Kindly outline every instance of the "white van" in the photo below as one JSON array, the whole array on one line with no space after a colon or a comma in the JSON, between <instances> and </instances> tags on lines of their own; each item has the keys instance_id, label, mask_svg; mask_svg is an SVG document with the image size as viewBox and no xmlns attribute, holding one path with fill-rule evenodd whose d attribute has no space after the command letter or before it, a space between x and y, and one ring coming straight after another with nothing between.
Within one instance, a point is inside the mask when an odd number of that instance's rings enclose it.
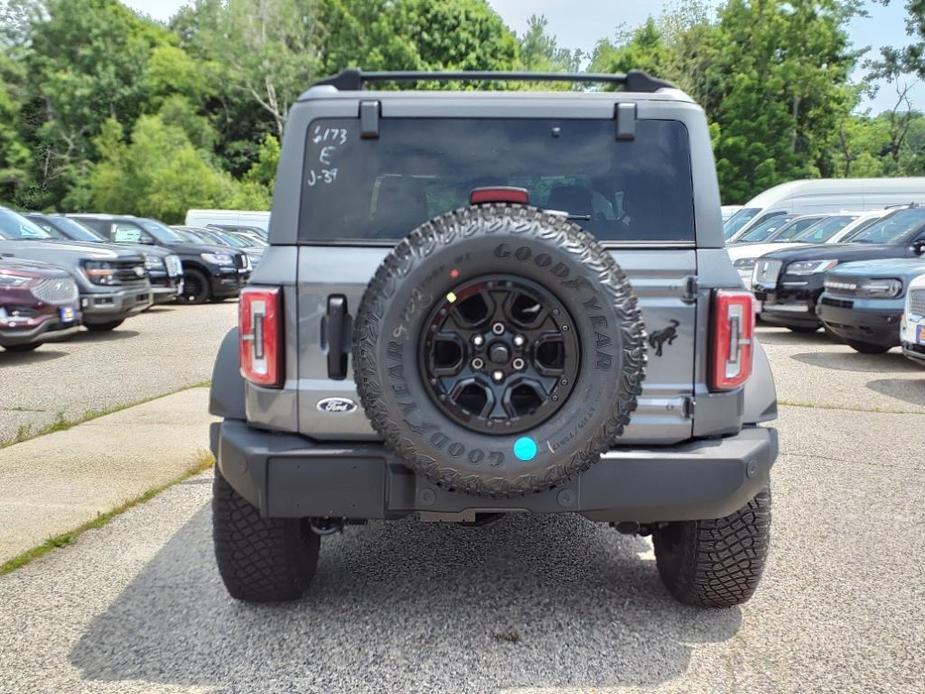
<instances>
[{"instance_id":1,"label":"white van","mask_svg":"<svg viewBox=\"0 0 925 694\"><path fill-rule=\"evenodd\" d=\"M192 227L205 227L210 225L223 226L257 227L267 233L269 225L270 211L219 210L211 209L189 209L186 215L185 225Z\"/></svg>"},{"instance_id":2,"label":"white van","mask_svg":"<svg viewBox=\"0 0 925 694\"><path fill-rule=\"evenodd\" d=\"M787 213L808 214L823 212L833 213L848 209L861 211L883 208L888 206L913 203L925 204L925 177L898 177L891 178L806 179L782 184L771 188L753 198L724 224L724 234L727 241L734 241L751 227L774 215Z\"/></svg>"}]
</instances>

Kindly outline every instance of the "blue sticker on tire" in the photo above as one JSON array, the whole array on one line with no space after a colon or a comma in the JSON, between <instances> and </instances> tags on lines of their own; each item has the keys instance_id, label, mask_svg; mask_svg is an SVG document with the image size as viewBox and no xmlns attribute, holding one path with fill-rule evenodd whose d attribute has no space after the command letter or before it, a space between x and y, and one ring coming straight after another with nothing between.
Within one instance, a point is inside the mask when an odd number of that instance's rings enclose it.
<instances>
[{"instance_id":1,"label":"blue sticker on tire","mask_svg":"<svg viewBox=\"0 0 925 694\"><path fill-rule=\"evenodd\" d=\"M513 450L515 457L522 461L528 461L533 459L536 455L538 451L537 445L532 438L526 437L520 437L514 442Z\"/></svg>"}]
</instances>

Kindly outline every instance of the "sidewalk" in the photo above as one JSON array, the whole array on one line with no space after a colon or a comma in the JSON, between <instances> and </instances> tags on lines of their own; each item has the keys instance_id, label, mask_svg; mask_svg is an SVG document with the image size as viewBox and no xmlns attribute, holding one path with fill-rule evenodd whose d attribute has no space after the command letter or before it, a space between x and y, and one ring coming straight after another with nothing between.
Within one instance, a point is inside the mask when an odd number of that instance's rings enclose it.
<instances>
[{"instance_id":1,"label":"sidewalk","mask_svg":"<svg viewBox=\"0 0 925 694\"><path fill-rule=\"evenodd\" d=\"M70 531L112 509L178 477L200 463L203 455L208 452L208 425L213 419L207 412L208 388L195 388L176 393L75 426L67 430L45 435L0 450L0 564L56 535Z\"/></svg>"}]
</instances>

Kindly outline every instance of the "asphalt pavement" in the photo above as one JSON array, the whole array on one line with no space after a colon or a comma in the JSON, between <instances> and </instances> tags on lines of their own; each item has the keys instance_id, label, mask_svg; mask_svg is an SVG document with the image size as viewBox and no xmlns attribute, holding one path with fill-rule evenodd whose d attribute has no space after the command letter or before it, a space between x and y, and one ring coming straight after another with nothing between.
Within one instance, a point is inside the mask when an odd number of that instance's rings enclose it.
<instances>
[{"instance_id":1,"label":"asphalt pavement","mask_svg":"<svg viewBox=\"0 0 925 694\"><path fill-rule=\"evenodd\" d=\"M925 676L925 584L920 576L925 547L925 462L920 454L925 426L925 373L888 356L864 358L820 339L763 328L782 400L803 404L780 408L781 456L773 472L774 515L771 559L756 597L741 608L707 611L679 606L660 587L649 540L626 537L577 517L512 517L481 528L407 522L374 522L325 539L314 587L303 600L285 606L251 606L233 602L222 589L211 555L208 474L188 480L63 548L0 578L0 692L16 692L255 692L259 691L480 692L664 691L669 692L921 692Z\"/></svg>"},{"instance_id":2,"label":"asphalt pavement","mask_svg":"<svg viewBox=\"0 0 925 694\"><path fill-rule=\"evenodd\" d=\"M214 357L222 338L236 323L237 302L226 302L200 306L164 305L130 318L113 332L97 333L84 330L67 342L46 344L29 353L0 352L0 442L14 438L23 426L34 432L62 417L72 420L83 418L88 412L106 410L178 390L183 387L210 379Z\"/></svg>"}]
</instances>

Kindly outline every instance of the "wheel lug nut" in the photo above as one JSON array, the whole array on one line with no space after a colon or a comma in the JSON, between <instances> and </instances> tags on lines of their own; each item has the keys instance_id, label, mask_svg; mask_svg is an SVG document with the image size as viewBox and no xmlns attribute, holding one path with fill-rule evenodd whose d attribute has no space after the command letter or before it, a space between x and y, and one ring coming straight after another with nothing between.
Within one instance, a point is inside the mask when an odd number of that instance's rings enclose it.
<instances>
[{"instance_id":1,"label":"wheel lug nut","mask_svg":"<svg viewBox=\"0 0 925 694\"><path fill-rule=\"evenodd\" d=\"M520 358L515 358L512 363L513 368L517 370L523 369L525 364L524 360Z\"/></svg>"},{"instance_id":2,"label":"wheel lug nut","mask_svg":"<svg viewBox=\"0 0 925 694\"><path fill-rule=\"evenodd\" d=\"M496 335L502 335L505 331L505 327L501 322L497 322L492 325L492 332Z\"/></svg>"},{"instance_id":3,"label":"wheel lug nut","mask_svg":"<svg viewBox=\"0 0 925 694\"><path fill-rule=\"evenodd\" d=\"M471 364L473 369L480 370L484 367L484 362L482 358L477 357L472 360Z\"/></svg>"},{"instance_id":4,"label":"wheel lug nut","mask_svg":"<svg viewBox=\"0 0 925 694\"><path fill-rule=\"evenodd\" d=\"M513 344L518 347L524 346L525 342L525 338L521 335L516 335L513 339Z\"/></svg>"},{"instance_id":5,"label":"wheel lug nut","mask_svg":"<svg viewBox=\"0 0 925 694\"><path fill-rule=\"evenodd\" d=\"M484 343L484 337L480 335L475 335L472 339L473 344L477 347L481 347Z\"/></svg>"},{"instance_id":6,"label":"wheel lug nut","mask_svg":"<svg viewBox=\"0 0 925 694\"><path fill-rule=\"evenodd\" d=\"M504 373L499 370L495 370L497 371L492 372L492 379L497 382L498 382L502 381L504 377Z\"/></svg>"}]
</instances>

